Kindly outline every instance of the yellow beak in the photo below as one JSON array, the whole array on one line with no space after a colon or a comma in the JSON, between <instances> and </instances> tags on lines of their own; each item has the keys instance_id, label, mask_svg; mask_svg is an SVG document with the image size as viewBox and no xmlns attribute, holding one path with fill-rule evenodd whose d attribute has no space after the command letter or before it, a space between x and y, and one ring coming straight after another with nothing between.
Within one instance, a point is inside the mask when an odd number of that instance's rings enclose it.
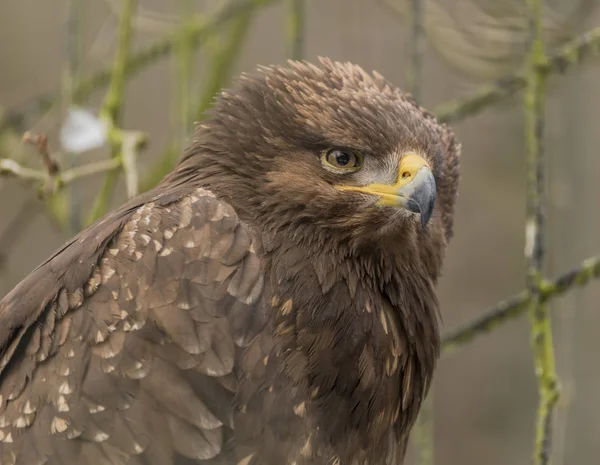
<instances>
[{"instance_id":1,"label":"yellow beak","mask_svg":"<svg viewBox=\"0 0 600 465\"><path fill-rule=\"evenodd\" d=\"M376 206L400 207L421 215L422 228L426 226L433 212L436 194L436 187L435 180L430 167L426 160L420 156L412 153L404 155L399 166L397 181L393 184L371 184L364 186L335 186L341 190L358 192L379 197Z\"/></svg>"}]
</instances>

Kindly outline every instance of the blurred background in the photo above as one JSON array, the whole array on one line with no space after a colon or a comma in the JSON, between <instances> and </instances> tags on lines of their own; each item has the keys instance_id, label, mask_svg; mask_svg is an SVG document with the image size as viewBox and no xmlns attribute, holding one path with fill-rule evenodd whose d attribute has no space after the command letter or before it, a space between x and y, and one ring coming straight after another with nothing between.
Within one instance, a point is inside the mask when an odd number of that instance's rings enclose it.
<instances>
[{"instance_id":1,"label":"blurred background","mask_svg":"<svg viewBox=\"0 0 600 465\"><path fill-rule=\"evenodd\" d=\"M133 56L156 43L160 44L125 84L120 128L145 133L148 141L135 160L141 190L154 184L174 162L214 92L239 72L252 70L258 64L282 63L291 56L316 61L318 56L357 63L368 71L376 70L397 85L412 92L430 110L520 70L527 48L528 28L522 0L332 0L232 2L247 5L239 11L226 0L139 0L133 23L131 50ZM1 0L0 5L0 156L37 170L44 170L35 147L20 143L24 131L48 134L50 152L64 169L108 159L110 154L97 117L108 87L84 79L112 65L118 42L118 24L122 0L54 0ZM525 151L524 147L522 93L452 124L463 146L462 175L454 238L449 249L440 291L445 331L524 288ZM505 325L451 355L442 357L435 379L434 399L435 463L439 465L497 465L530 463L537 392L529 341L529 320L524 317ZM600 251L600 153L600 59L592 59L550 79L548 84L546 150L549 162L548 195L547 275L553 277ZM554 431L553 461L554 465L596 463L600 454L600 311L600 286L595 283L552 302L559 373L563 388ZM84 224L105 181L103 173L73 182L59 192L40 199L39 185L0 175L0 296L4 294ZM600 0L556 0L547 2L543 17L545 38L549 53L588 29L600 26ZM111 209L125 200L128 191L121 175L107 205ZM77 128L99 139L87 150L78 143ZM412 4L421 9L421 27L416 48ZM227 10L231 18L215 27L204 27ZM193 32L203 27L209 32L191 40ZM41 96L60 97L51 107ZM67 116L74 105L86 111ZM86 92L76 92L82 82L87 84Z\"/></svg>"}]
</instances>

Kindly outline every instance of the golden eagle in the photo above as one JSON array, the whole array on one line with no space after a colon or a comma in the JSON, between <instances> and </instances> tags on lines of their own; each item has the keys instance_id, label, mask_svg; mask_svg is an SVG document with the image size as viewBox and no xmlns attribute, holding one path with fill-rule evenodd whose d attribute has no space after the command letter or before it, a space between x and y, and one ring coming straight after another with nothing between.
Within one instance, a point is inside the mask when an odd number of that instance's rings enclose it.
<instances>
[{"instance_id":1,"label":"golden eagle","mask_svg":"<svg viewBox=\"0 0 600 465\"><path fill-rule=\"evenodd\" d=\"M396 465L403 461L407 439L431 380L440 345L435 287L452 227L460 148L451 131L378 74L368 74L356 66L322 59L319 66L297 62L270 67L240 77L232 88L221 93L173 172L155 188L135 198L80 233L24 279L0 303L0 464L5 465L310 465Z\"/></svg>"}]
</instances>

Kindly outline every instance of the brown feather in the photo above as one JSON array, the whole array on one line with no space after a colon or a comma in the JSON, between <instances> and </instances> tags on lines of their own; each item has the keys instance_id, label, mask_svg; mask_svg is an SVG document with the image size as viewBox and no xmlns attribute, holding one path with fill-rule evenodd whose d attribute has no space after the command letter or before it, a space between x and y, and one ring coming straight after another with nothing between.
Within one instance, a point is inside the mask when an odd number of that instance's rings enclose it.
<instances>
[{"instance_id":1,"label":"brown feather","mask_svg":"<svg viewBox=\"0 0 600 465\"><path fill-rule=\"evenodd\" d=\"M0 463L36 465L226 465L393 465L403 462L408 436L430 383L439 349L438 306L435 287L447 243L452 234L460 148L451 131L377 74L369 75L356 66L322 60L320 66L290 61L289 67L267 67L252 75L243 75L232 89L221 94L176 169L154 189L134 199L80 233L24 279L0 303ZM405 152L417 152L429 162L436 180L437 198L432 219L424 230L416 216L400 209L376 208L368 196L335 189L338 184L359 185L374 181L393 182ZM320 154L331 147L362 152L365 168L349 175L323 167Z\"/></svg>"}]
</instances>

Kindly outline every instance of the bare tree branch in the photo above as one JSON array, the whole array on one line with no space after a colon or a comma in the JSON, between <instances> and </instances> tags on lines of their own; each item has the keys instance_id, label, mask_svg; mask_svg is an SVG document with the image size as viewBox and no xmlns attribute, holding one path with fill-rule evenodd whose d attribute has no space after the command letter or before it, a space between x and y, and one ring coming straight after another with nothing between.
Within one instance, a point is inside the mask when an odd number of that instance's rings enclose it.
<instances>
[{"instance_id":1,"label":"bare tree branch","mask_svg":"<svg viewBox=\"0 0 600 465\"><path fill-rule=\"evenodd\" d=\"M123 171L125 175L125 182L128 199L138 195L139 191L139 177L137 169L137 155L140 149L146 143L146 136L143 132L137 131L121 131L121 148L120 159L121 157Z\"/></svg>"},{"instance_id":2,"label":"bare tree branch","mask_svg":"<svg viewBox=\"0 0 600 465\"><path fill-rule=\"evenodd\" d=\"M59 166L56 160L50 154L48 146L48 138L45 134L36 135L26 132L23 136L23 142L31 144L35 146L40 154L43 165L45 168L48 176L53 177L59 172Z\"/></svg>"},{"instance_id":3,"label":"bare tree branch","mask_svg":"<svg viewBox=\"0 0 600 465\"><path fill-rule=\"evenodd\" d=\"M105 173L120 168L122 164L121 159L111 159L90 163L57 173L56 178L57 189L76 181L91 176ZM39 183L45 183L48 179L48 173L44 171L28 168L11 159L0 159L0 176L13 176L25 181L31 181Z\"/></svg>"},{"instance_id":4,"label":"bare tree branch","mask_svg":"<svg viewBox=\"0 0 600 465\"><path fill-rule=\"evenodd\" d=\"M119 168L122 164L120 159L111 158L111 159L104 160L83 165L62 172L60 176L61 184L69 184L77 180L91 176L108 172Z\"/></svg>"},{"instance_id":5,"label":"bare tree branch","mask_svg":"<svg viewBox=\"0 0 600 465\"><path fill-rule=\"evenodd\" d=\"M12 175L27 181L45 181L47 178L47 173L37 170L25 167L21 165L15 161L10 159L0 159L0 176Z\"/></svg>"}]
</instances>

